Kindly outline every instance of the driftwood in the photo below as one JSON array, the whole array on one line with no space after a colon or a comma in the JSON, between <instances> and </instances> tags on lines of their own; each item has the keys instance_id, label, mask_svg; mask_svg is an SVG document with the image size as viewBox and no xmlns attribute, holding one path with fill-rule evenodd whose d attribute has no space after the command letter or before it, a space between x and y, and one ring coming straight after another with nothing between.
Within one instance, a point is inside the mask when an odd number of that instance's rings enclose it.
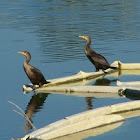
<instances>
[{"instance_id":1,"label":"driftwood","mask_svg":"<svg viewBox=\"0 0 140 140\"><path fill-rule=\"evenodd\" d=\"M104 73L102 71L96 72L92 72L88 73L81 71L77 74L72 76L70 76L61 78L49 80L48 81L52 82L48 84L46 84L39 88L49 87L56 86L63 86L68 85L66 86L70 85L68 86L73 85L71 86L76 85L84 85L91 82L92 81L94 80L92 79L96 79L104 76ZM23 90L26 91L31 91L33 90L32 86L27 85L23 85ZM114 70L108 69L107 71L110 73L112 73L116 71ZM37 90L39 89L37 86Z\"/></svg>"},{"instance_id":2,"label":"driftwood","mask_svg":"<svg viewBox=\"0 0 140 140\"><path fill-rule=\"evenodd\" d=\"M91 79L93 79L98 78L104 76L104 72L103 71L95 72L90 72L88 73L81 71L75 75L70 76L61 78L47 80L51 82L51 83L43 85L43 87L57 86L72 85L77 85L77 82L79 86L79 83L84 84L89 83ZM23 89L26 93L26 91L29 92L33 90L33 89L32 85L23 85ZM108 72L110 74L115 72L117 70L107 69L106 72ZM116 66L116 61L115 64Z\"/></svg>"},{"instance_id":3,"label":"driftwood","mask_svg":"<svg viewBox=\"0 0 140 140\"><path fill-rule=\"evenodd\" d=\"M87 97L102 98L109 98L107 97L114 98L119 98L121 97L119 92L123 91L122 90L121 87L111 86L67 86L61 87L61 86L59 87L43 87L36 90L37 91L43 93L51 93L62 94L71 95L83 97Z\"/></svg>"},{"instance_id":4,"label":"driftwood","mask_svg":"<svg viewBox=\"0 0 140 140\"><path fill-rule=\"evenodd\" d=\"M123 121L119 122L118 122L103 126L95 128L94 128L87 130L76 133L61 137L53 139L54 140L80 140L93 136L91 137L95 136L105 133L109 131L113 130L122 125Z\"/></svg>"},{"instance_id":5,"label":"driftwood","mask_svg":"<svg viewBox=\"0 0 140 140\"><path fill-rule=\"evenodd\" d=\"M107 70L105 71L109 73L105 75L104 74L102 71L96 72L88 72L90 73L80 71L78 74L66 77L56 79L48 80L52 83L50 83L42 86L45 87L60 86L77 85L84 85L89 83L94 80L98 79L104 76L106 77L113 76L117 77L121 75L122 74L131 74L140 75L140 63L131 63L129 64L125 63L121 63L120 61L116 61L112 63L111 66L114 66L118 68L118 70L107 69ZM33 90L32 86L24 85L23 86L24 91L31 91Z\"/></svg>"},{"instance_id":6,"label":"driftwood","mask_svg":"<svg viewBox=\"0 0 140 140\"><path fill-rule=\"evenodd\" d=\"M123 95L127 97L128 98L135 100L139 100L140 98L140 81L128 82L123 82L117 81L116 85L122 89L121 92L118 93L121 95Z\"/></svg>"},{"instance_id":7,"label":"driftwood","mask_svg":"<svg viewBox=\"0 0 140 140\"><path fill-rule=\"evenodd\" d=\"M115 61L115 63L114 61L112 65L118 67L118 69L123 70L140 70L140 63L123 63L119 61Z\"/></svg>"},{"instance_id":8,"label":"driftwood","mask_svg":"<svg viewBox=\"0 0 140 140\"><path fill-rule=\"evenodd\" d=\"M75 136L79 133L83 134L83 130L84 131L86 135L91 135L90 131L93 128L95 133L97 129L97 132L98 133L92 134L92 136L95 135L106 132L115 128L121 125L125 118L128 118L140 115L139 111L140 107L140 101L133 101L131 102L124 103L103 107L73 115L65 118L61 120L44 127L33 132L27 135L23 138L21 139L26 140L28 139L26 138L48 139L48 140L53 138L60 139L61 139L61 137L68 139L67 135ZM132 85L133 84L124 86L119 83L118 86L120 87L102 86L80 86L86 84L90 82L94 79L94 80L104 76L104 75L103 71L86 73L81 71L81 72L75 75L67 77L51 80L50 79L51 83L43 86L44 87L37 88L36 91L41 92L54 92L58 93L59 92L67 94L76 94L77 96L90 97L97 97L97 94L101 93L108 96L108 95L113 93L117 95L119 97L118 93L127 96L134 91L135 94L136 92L136 87L133 87L135 89L132 91ZM117 61L112 64L112 66L115 66L119 69L116 71L109 69L107 70L108 74L104 77L113 76L118 77L119 75L124 74L135 74L139 75L140 73L138 70L140 70L140 65L139 63L127 64ZM113 125L115 126L111 127L110 127L101 132L98 132L98 130L102 127L106 128L105 127ZM24 86L24 90L28 90L28 86ZM82 138L86 137L85 134ZM88 134L86 132L87 130Z\"/></svg>"},{"instance_id":9,"label":"driftwood","mask_svg":"<svg viewBox=\"0 0 140 140\"><path fill-rule=\"evenodd\" d=\"M101 116L87 119L77 123L72 123L66 126L58 128L54 126L53 129L52 131L52 129L46 133L47 132L45 132L40 135L40 134L35 136L35 137L32 136L31 138L37 138L43 140L43 139L46 140L52 139L74 133L79 132L90 129L90 128L94 128L107 125L107 124L111 124L117 122L124 121L124 118L122 116L118 115L104 115L106 116ZM61 120L64 121L66 120ZM101 123L102 121L102 125Z\"/></svg>"},{"instance_id":10,"label":"driftwood","mask_svg":"<svg viewBox=\"0 0 140 140\"><path fill-rule=\"evenodd\" d=\"M118 127L122 125L123 121L121 122L119 122L107 125L100 127L94 128L80 132L65 136L53 139L56 140L79 140L90 137L91 136L93 137L94 136L102 134L117 128ZM140 116L140 110L132 110L134 111L129 111L120 113L118 114L125 118L130 118Z\"/></svg>"},{"instance_id":11,"label":"driftwood","mask_svg":"<svg viewBox=\"0 0 140 140\"><path fill-rule=\"evenodd\" d=\"M29 137L31 138L35 138L48 140L54 138L61 137L67 135L76 133L82 131L92 128L99 128L100 126L107 125L117 122L124 121L125 117L127 118L131 117L136 116L136 112L134 116L133 114L135 110L136 111L140 112L138 109L140 109L140 101L132 101L130 102L122 103L108 106L88 111L83 112L78 114L67 117L61 120L44 127L44 128L39 129L27 135L23 138L21 139L25 140ZM129 116L128 115L124 115L129 112ZM139 113L138 114L139 116Z\"/></svg>"},{"instance_id":12,"label":"driftwood","mask_svg":"<svg viewBox=\"0 0 140 140\"><path fill-rule=\"evenodd\" d=\"M135 87L140 88L140 81L136 81L128 82L123 82L117 81L116 84L117 86L122 87Z\"/></svg>"}]
</instances>

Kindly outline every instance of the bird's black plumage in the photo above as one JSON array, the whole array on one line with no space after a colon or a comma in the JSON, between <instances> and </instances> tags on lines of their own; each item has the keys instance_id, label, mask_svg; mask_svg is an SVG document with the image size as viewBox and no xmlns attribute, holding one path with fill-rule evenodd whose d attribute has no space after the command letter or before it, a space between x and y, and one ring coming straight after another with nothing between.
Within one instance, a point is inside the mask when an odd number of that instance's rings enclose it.
<instances>
[{"instance_id":1,"label":"bird's black plumage","mask_svg":"<svg viewBox=\"0 0 140 140\"><path fill-rule=\"evenodd\" d=\"M109 68L114 69L116 69L116 67L114 67L110 66L110 65L104 56L101 55L97 53L92 49L91 50L90 44L91 46L91 40L89 36L85 35L83 36L78 36L86 40L87 42L86 43L86 47L85 45L84 51L86 55L93 65L95 66L96 70L97 71L101 70L100 69L104 71L105 70Z\"/></svg>"},{"instance_id":2,"label":"bird's black plumage","mask_svg":"<svg viewBox=\"0 0 140 140\"><path fill-rule=\"evenodd\" d=\"M44 84L46 84L50 82L46 81L43 75L40 70L33 66L27 63L29 63L31 59L31 56L29 52L27 51L22 51L24 52L18 52L21 53L21 54L26 56L26 60L25 60L23 65L24 69L25 72L28 77L33 85L37 85L42 86Z\"/></svg>"}]
</instances>

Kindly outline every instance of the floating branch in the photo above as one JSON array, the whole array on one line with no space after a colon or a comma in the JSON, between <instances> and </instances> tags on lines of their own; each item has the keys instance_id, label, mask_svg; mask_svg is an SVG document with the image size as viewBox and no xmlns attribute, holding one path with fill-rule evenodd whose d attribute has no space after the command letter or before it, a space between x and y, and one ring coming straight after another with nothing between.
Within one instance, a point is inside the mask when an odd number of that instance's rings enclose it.
<instances>
[{"instance_id":1,"label":"floating branch","mask_svg":"<svg viewBox=\"0 0 140 140\"><path fill-rule=\"evenodd\" d=\"M8 101L11 104L14 105L17 109L19 109L19 111L16 110L12 110L26 119L31 125L33 127L34 130L37 130L37 129L30 120L27 115L24 112L18 105L11 101ZM19 111L20 111L20 112Z\"/></svg>"}]
</instances>

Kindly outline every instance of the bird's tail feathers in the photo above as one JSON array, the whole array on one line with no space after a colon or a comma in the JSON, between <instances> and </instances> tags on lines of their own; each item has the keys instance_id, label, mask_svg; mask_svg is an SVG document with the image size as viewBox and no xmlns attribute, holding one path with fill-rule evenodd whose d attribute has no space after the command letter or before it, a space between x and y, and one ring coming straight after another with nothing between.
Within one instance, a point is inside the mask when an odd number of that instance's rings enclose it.
<instances>
[{"instance_id":1,"label":"bird's tail feathers","mask_svg":"<svg viewBox=\"0 0 140 140\"><path fill-rule=\"evenodd\" d=\"M46 81L46 84L51 83L50 81Z\"/></svg>"},{"instance_id":2,"label":"bird's tail feathers","mask_svg":"<svg viewBox=\"0 0 140 140\"><path fill-rule=\"evenodd\" d=\"M116 71L117 67L115 67L111 66L108 68L115 69Z\"/></svg>"}]
</instances>

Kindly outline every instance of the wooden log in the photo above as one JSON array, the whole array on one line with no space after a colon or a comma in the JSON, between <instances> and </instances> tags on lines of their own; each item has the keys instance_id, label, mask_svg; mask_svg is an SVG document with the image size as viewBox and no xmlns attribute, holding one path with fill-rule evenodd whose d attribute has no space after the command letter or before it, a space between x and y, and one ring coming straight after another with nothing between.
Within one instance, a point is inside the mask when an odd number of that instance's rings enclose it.
<instances>
[{"instance_id":1,"label":"wooden log","mask_svg":"<svg viewBox=\"0 0 140 140\"><path fill-rule=\"evenodd\" d=\"M122 87L139 87L140 89L140 81L136 81L128 82L123 82L117 81L116 84L117 86Z\"/></svg>"},{"instance_id":2,"label":"wooden log","mask_svg":"<svg viewBox=\"0 0 140 140\"><path fill-rule=\"evenodd\" d=\"M103 71L95 72L91 72L87 73L82 71L81 70L78 74L66 77L55 79L49 80L47 80L51 82L51 83L43 85L43 87L58 86L73 85L77 85L78 82L78 85L83 84L81 85L86 84L90 82L94 79L94 80L103 76L104 76L104 75ZM118 70L107 69L106 72L109 74L105 75L105 77L112 76L118 77L119 75L124 74L125 74L126 71L127 73L131 74L136 74L136 70L140 69L140 63L131 63L129 64L119 62L121 61L116 61L112 63L111 66L114 66L118 68ZM31 91L33 90L32 86L24 85L23 86L23 90L26 91ZM137 72L137 74L140 74L140 72L138 71Z\"/></svg>"},{"instance_id":3,"label":"wooden log","mask_svg":"<svg viewBox=\"0 0 140 140\"><path fill-rule=\"evenodd\" d=\"M122 69L124 70L120 70L117 72L112 74L112 76L119 77L117 76L124 75L140 75L140 70L136 69L138 70L130 69L125 70L127 69Z\"/></svg>"},{"instance_id":4,"label":"wooden log","mask_svg":"<svg viewBox=\"0 0 140 140\"><path fill-rule=\"evenodd\" d=\"M42 87L37 89L36 91L41 92L66 92L64 93L68 92L69 93L75 92L79 93L77 92L82 93L118 93L118 91L122 88L115 86L66 86L64 87Z\"/></svg>"},{"instance_id":5,"label":"wooden log","mask_svg":"<svg viewBox=\"0 0 140 140\"><path fill-rule=\"evenodd\" d=\"M116 92L112 93L111 92L105 93L106 92L102 93L101 92L99 93L100 92L87 93L81 92L83 93L77 92L56 92L52 91L54 92L50 91L49 92L49 93L54 94L61 94L65 95L63 94L71 96L83 97L87 97L100 98L122 98L122 96L123 98L122 93L114 93ZM47 91L43 92L41 93L47 93L45 92Z\"/></svg>"},{"instance_id":6,"label":"wooden log","mask_svg":"<svg viewBox=\"0 0 140 140\"><path fill-rule=\"evenodd\" d=\"M120 95L118 94L121 89L120 87L112 86L66 86L64 87L43 87L36 90L37 92L46 93L54 93L61 94L72 95L77 96L88 97L103 98L111 97L114 98L114 97L116 98L120 98Z\"/></svg>"},{"instance_id":7,"label":"wooden log","mask_svg":"<svg viewBox=\"0 0 140 140\"><path fill-rule=\"evenodd\" d=\"M65 136L54 139L55 140L63 140L61 139L66 140L79 140L87 138L93 136L91 137L95 136L105 133L114 129L122 125L123 122L117 122L119 123L115 123L104 126L91 129L80 132ZM140 116L140 109L135 109L137 110L133 110L124 112L120 112L119 115L120 115L124 118L126 119L129 118Z\"/></svg>"},{"instance_id":8,"label":"wooden log","mask_svg":"<svg viewBox=\"0 0 140 140\"><path fill-rule=\"evenodd\" d=\"M74 84L78 85L75 83L80 83L80 81L83 85L83 83L85 84L91 82L91 78L93 81L93 79L98 78L104 76L104 72L100 70L101 71L95 72L90 72L88 73L81 71L75 75L70 76L61 78L53 79L47 81L50 81L51 83L43 85L43 87L57 86L72 85L76 85ZM23 89L25 92L26 94L26 91L29 92L33 90L33 89L32 85L23 85ZM105 71L109 74L116 72L117 70L108 69Z\"/></svg>"},{"instance_id":9,"label":"wooden log","mask_svg":"<svg viewBox=\"0 0 140 140\"><path fill-rule=\"evenodd\" d=\"M102 134L115 129L123 124L123 120L122 122L118 122L103 126L95 128L90 129L76 133L61 137L53 139L56 140L80 140L93 136L91 137L96 136Z\"/></svg>"},{"instance_id":10,"label":"wooden log","mask_svg":"<svg viewBox=\"0 0 140 140\"><path fill-rule=\"evenodd\" d=\"M119 122L115 123L107 125L104 126L91 129L80 132L65 136L53 139L56 140L80 140L93 136L91 137L96 136L110 131L114 129L115 129L123 124L123 122ZM120 115L124 118L130 118L140 116L140 108L139 110L135 110L119 113L119 115Z\"/></svg>"},{"instance_id":11,"label":"wooden log","mask_svg":"<svg viewBox=\"0 0 140 140\"><path fill-rule=\"evenodd\" d=\"M126 119L129 118L136 117L140 116L140 108L136 108L138 109L130 110L132 111L120 112L119 115L120 115Z\"/></svg>"},{"instance_id":12,"label":"wooden log","mask_svg":"<svg viewBox=\"0 0 140 140\"><path fill-rule=\"evenodd\" d=\"M95 128L103 126L117 122L121 122L125 120L124 119L122 116L118 115L106 115L104 116L100 116L92 118L75 123L71 123L71 124L64 127L58 128L53 127L55 128L51 131L49 131L46 133L47 132L42 133L39 135L34 136L32 135L33 136L30 135L30 138L36 138L44 140L48 140L60 137L71 134L79 132L93 128ZM25 137L28 138L29 136ZM61 121L63 121L62 119Z\"/></svg>"},{"instance_id":13,"label":"wooden log","mask_svg":"<svg viewBox=\"0 0 140 140\"><path fill-rule=\"evenodd\" d=\"M139 100L140 98L140 81L128 82L123 82L117 81L116 85L117 83L117 87L118 86L122 88L122 92L118 93L121 95L121 94L125 96L130 99L137 100Z\"/></svg>"},{"instance_id":14,"label":"wooden log","mask_svg":"<svg viewBox=\"0 0 140 140\"><path fill-rule=\"evenodd\" d=\"M103 125L110 124L113 122L123 121L125 119L118 114L120 114L133 111L139 109L140 109L140 101L132 101L130 102L122 103L109 106L103 107L96 109L79 113L78 114L67 117L61 120L44 127L44 128L39 129L29 134L24 137L24 140L29 137L34 138L48 139L55 138L66 135L79 132L88 129L96 127L96 128ZM115 114L117 115L112 115Z\"/></svg>"},{"instance_id":15,"label":"wooden log","mask_svg":"<svg viewBox=\"0 0 140 140\"><path fill-rule=\"evenodd\" d=\"M132 88L134 89L130 88L126 88L122 93L123 95L130 99L135 100L140 100L140 88L138 89Z\"/></svg>"},{"instance_id":16,"label":"wooden log","mask_svg":"<svg viewBox=\"0 0 140 140\"><path fill-rule=\"evenodd\" d=\"M68 118L73 121L78 121L86 119L90 116L94 117L97 116L111 114L116 114L125 113L131 111L137 110L140 109L140 101L131 101L129 102L121 103L108 106L102 107L92 110L87 111L74 115L73 115L69 117L65 117Z\"/></svg>"},{"instance_id":17,"label":"wooden log","mask_svg":"<svg viewBox=\"0 0 140 140\"><path fill-rule=\"evenodd\" d=\"M140 70L140 63L123 63L119 61L114 61L111 65L116 67L120 70Z\"/></svg>"}]
</instances>

